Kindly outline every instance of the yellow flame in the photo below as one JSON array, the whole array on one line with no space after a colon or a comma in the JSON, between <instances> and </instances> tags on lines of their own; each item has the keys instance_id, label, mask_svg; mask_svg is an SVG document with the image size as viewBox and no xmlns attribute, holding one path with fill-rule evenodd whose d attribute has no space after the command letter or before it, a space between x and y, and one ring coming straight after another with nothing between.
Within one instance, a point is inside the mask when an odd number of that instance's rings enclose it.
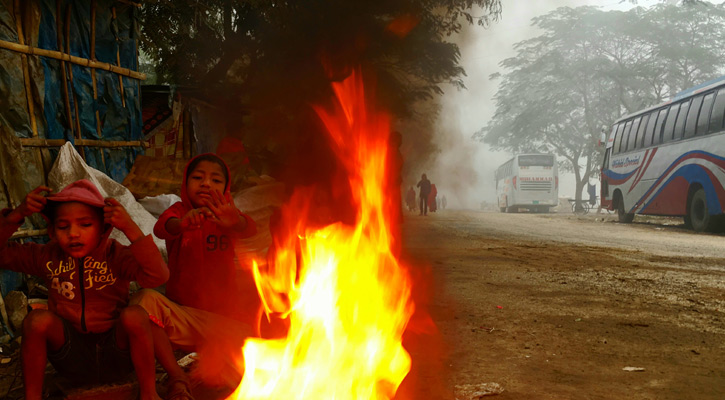
<instances>
[{"instance_id":1,"label":"yellow flame","mask_svg":"<svg viewBox=\"0 0 725 400\"><path fill-rule=\"evenodd\" d=\"M369 112L366 108L362 80L358 72L333 86L338 102L334 110L315 109L329 131L335 152L346 167L357 213L357 224L353 226L336 223L317 230L306 227L304 202L307 192L296 193L291 203L283 208L283 224L291 233L276 242L275 258L264 272L254 263L255 279L267 313L282 314L290 322L287 336L281 340L248 339L243 348L245 374L240 385L230 398L239 399L392 399L410 368L412 360L402 345L402 336L414 309L410 296L410 278L391 250L394 231L389 228L395 223L391 204L385 192L389 131L389 119L385 114Z\"/></svg>"}]
</instances>

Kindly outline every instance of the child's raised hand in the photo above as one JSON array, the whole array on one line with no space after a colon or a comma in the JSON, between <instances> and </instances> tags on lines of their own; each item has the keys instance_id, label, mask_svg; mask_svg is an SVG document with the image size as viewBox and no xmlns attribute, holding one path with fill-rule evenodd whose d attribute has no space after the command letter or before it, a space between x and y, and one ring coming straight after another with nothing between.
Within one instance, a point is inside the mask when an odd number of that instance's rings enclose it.
<instances>
[{"instance_id":1,"label":"child's raised hand","mask_svg":"<svg viewBox=\"0 0 725 400\"><path fill-rule=\"evenodd\" d=\"M191 210L185 214L181 220L181 230L191 230L200 228L204 221L208 218L214 217L210 210L206 207L199 207Z\"/></svg>"},{"instance_id":2,"label":"child's raised hand","mask_svg":"<svg viewBox=\"0 0 725 400\"><path fill-rule=\"evenodd\" d=\"M228 201L217 189L211 192L210 198L203 200L213 215L212 221L221 227L227 229L239 228L243 229L244 227L239 226L242 220L236 207L232 201Z\"/></svg>"},{"instance_id":3,"label":"child's raised hand","mask_svg":"<svg viewBox=\"0 0 725 400\"><path fill-rule=\"evenodd\" d=\"M26 195L22 203L15 210L20 217L20 220L33 214L42 211L47 203L47 199L43 193L44 192L52 192L52 188L45 186L38 186Z\"/></svg>"},{"instance_id":4,"label":"child's raised hand","mask_svg":"<svg viewBox=\"0 0 725 400\"><path fill-rule=\"evenodd\" d=\"M132 243L143 235L143 234L138 226L130 216L125 208L118 200L109 197L105 199L105 205L103 209L104 213L104 222L123 232Z\"/></svg>"}]
</instances>

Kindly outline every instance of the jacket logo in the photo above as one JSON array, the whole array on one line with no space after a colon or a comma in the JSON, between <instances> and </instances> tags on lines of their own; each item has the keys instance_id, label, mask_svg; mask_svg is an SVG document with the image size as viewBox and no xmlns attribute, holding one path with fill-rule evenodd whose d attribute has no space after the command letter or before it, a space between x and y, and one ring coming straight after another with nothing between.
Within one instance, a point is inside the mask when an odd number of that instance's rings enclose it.
<instances>
[{"instance_id":1,"label":"jacket logo","mask_svg":"<svg viewBox=\"0 0 725 400\"><path fill-rule=\"evenodd\" d=\"M115 284L116 278L109 269L106 261L99 262L91 257L86 257L84 261L84 271L85 289L91 289L95 287L96 290L100 290L106 287L106 286Z\"/></svg>"}]
</instances>

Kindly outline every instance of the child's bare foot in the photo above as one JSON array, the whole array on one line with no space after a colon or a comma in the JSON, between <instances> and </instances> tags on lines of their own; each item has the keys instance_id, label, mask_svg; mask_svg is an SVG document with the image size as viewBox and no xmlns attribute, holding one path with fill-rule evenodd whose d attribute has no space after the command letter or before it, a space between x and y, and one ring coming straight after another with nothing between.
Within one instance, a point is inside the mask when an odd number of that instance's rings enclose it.
<instances>
[{"instance_id":1,"label":"child's bare foot","mask_svg":"<svg viewBox=\"0 0 725 400\"><path fill-rule=\"evenodd\" d=\"M191 386L188 380L178 379L169 382L168 386L168 390L166 400L194 400L191 391Z\"/></svg>"}]
</instances>

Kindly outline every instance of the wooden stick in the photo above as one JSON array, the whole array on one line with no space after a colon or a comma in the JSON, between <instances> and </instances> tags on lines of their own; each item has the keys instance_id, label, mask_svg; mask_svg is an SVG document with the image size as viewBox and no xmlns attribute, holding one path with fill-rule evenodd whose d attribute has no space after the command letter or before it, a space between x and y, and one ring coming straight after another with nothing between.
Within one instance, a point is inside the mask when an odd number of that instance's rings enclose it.
<instances>
[{"instance_id":1,"label":"wooden stick","mask_svg":"<svg viewBox=\"0 0 725 400\"><path fill-rule=\"evenodd\" d=\"M68 90L68 83L66 65L66 61L60 60L61 71L63 86L63 97L68 127L75 138L73 120L71 112L70 101ZM60 0L56 0L56 22L57 44L58 49L63 49L61 17L61 7Z\"/></svg>"},{"instance_id":2,"label":"wooden stick","mask_svg":"<svg viewBox=\"0 0 725 400\"><path fill-rule=\"evenodd\" d=\"M90 47L91 45L90 54L91 60L96 61L95 53L96 31L96 0L92 0L91 3L91 39ZM91 69L92 79L92 84L94 100L98 100L98 96L96 70L97 69L93 68ZM97 135L101 138L102 134L100 122L99 112L97 109L95 112Z\"/></svg>"},{"instance_id":3,"label":"wooden stick","mask_svg":"<svg viewBox=\"0 0 725 400\"><path fill-rule=\"evenodd\" d=\"M21 54L21 58L27 102L33 137L38 137L37 122L35 116L34 102L33 101L30 82L30 76L27 55L25 54ZM24 45L24 35L22 27L22 16L20 10L20 0L14 0L14 8L19 45Z\"/></svg>"},{"instance_id":4,"label":"wooden stick","mask_svg":"<svg viewBox=\"0 0 725 400\"><path fill-rule=\"evenodd\" d=\"M120 75L135 79L142 80L146 80L146 74L131 70L127 68L122 68L108 63L95 61L71 55L63 52L43 49L7 41L0 39L0 48L2 48L30 55L42 56L55 59L69 62L78 65L90 68L94 68L108 71Z\"/></svg>"},{"instance_id":5,"label":"wooden stick","mask_svg":"<svg viewBox=\"0 0 725 400\"><path fill-rule=\"evenodd\" d=\"M145 141L107 141L87 139L74 139L74 145L78 147L94 147L109 148L132 147L142 147L147 148L151 145ZM67 141L64 139L53 139L31 138L19 138L20 142L23 147L62 147Z\"/></svg>"},{"instance_id":6,"label":"wooden stick","mask_svg":"<svg viewBox=\"0 0 725 400\"><path fill-rule=\"evenodd\" d=\"M73 97L74 109L76 128L76 133L75 140L82 139L82 133L80 125L79 110L79 106L75 89L72 93ZM72 4L69 3L67 8L66 17L66 29L65 33L66 45L66 52L70 55L70 20L71 14ZM72 65L69 69L69 80L71 88L75 88L73 80L73 70ZM84 160L86 160L85 151L81 147L80 154Z\"/></svg>"},{"instance_id":7,"label":"wooden stick","mask_svg":"<svg viewBox=\"0 0 725 400\"><path fill-rule=\"evenodd\" d=\"M26 54L21 54L21 62L23 71L26 97L33 138L38 138L38 133L37 122L35 114L35 108L30 82L31 78L29 70L28 59ZM18 40L21 45L24 45L25 40L22 25L22 16L19 0L14 0L14 11L15 15ZM44 183L47 175L47 173L43 160L43 155L41 149L33 153L37 167L42 173L41 178Z\"/></svg>"},{"instance_id":8,"label":"wooden stick","mask_svg":"<svg viewBox=\"0 0 725 400\"><path fill-rule=\"evenodd\" d=\"M91 50L90 54L91 60L96 61L95 53L96 31L96 0L91 0L91 35L90 42ZM92 78L93 98L96 103L98 99L97 83L96 74L96 68L91 69ZM98 137L102 140L102 134L101 123L98 108L95 112L96 128ZM106 170L104 150L100 150L101 159L101 163Z\"/></svg>"},{"instance_id":9,"label":"wooden stick","mask_svg":"<svg viewBox=\"0 0 725 400\"><path fill-rule=\"evenodd\" d=\"M123 107L125 108L126 106L124 90L123 78L120 74L119 77L119 85L121 98ZM120 42L117 48L117 64L120 68L121 65L120 58ZM112 15L113 21L117 19L115 7L112 7Z\"/></svg>"}]
</instances>

